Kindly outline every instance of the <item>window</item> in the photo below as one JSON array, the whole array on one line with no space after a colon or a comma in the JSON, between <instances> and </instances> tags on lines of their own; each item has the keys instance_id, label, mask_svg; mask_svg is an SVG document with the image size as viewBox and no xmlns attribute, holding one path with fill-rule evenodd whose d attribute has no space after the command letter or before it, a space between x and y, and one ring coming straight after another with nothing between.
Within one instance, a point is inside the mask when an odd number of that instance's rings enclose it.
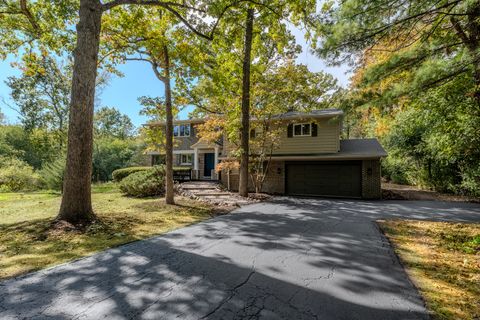
<instances>
[{"instance_id":1,"label":"window","mask_svg":"<svg viewBox=\"0 0 480 320\"><path fill-rule=\"evenodd\" d=\"M191 129L190 128L190 124L185 124L187 125L175 125L173 131L173 135L176 137L189 137Z\"/></svg>"},{"instance_id":2,"label":"window","mask_svg":"<svg viewBox=\"0 0 480 320\"><path fill-rule=\"evenodd\" d=\"M152 155L151 161L151 165L153 166L156 165L165 164L165 156L163 155Z\"/></svg>"},{"instance_id":3,"label":"window","mask_svg":"<svg viewBox=\"0 0 480 320\"><path fill-rule=\"evenodd\" d=\"M307 123L308 124L295 124L293 130L293 136L311 136L311 124Z\"/></svg>"},{"instance_id":4,"label":"window","mask_svg":"<svg viewBox=\"0 0 480 320\"><path fill-rule=\"evenodd\" d=\"M181 164L192 164L192 154L181 154L180 156Z\"/></svg>"}]
</instances>

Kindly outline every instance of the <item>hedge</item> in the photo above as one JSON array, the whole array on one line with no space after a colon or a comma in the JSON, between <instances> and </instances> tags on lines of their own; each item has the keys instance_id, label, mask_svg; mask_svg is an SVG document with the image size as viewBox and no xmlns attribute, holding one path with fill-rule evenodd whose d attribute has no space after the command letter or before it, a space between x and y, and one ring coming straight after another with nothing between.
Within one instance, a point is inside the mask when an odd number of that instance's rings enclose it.
<instances>
[{"instance_id":1,"label":"hedge","mask_svg":"<svg viewBox=\"0 0 480 320\"><path fill-rule=\"evenodd\" d=\"M119 182L121 181L128 176L133 173L145 171L153 168L148 166L143 166L141 167L129 167L115 170L112 174L112 177L114 181ZM192 169L189 167L173 167L174 172L175 171L187 171Z\"/></svg>"},{"instance_id":2,"label":"hedge","mask_svg":"<svg viewBox=\"0 0 480 320\"><path fill-rule=\"evenodd\" d=\"M152 167L145 166L143 167L130 167L114 170L112 173L112 177L114 181L119 182L121 181L128 176L133 173L145 171L151 169Z\"/></svg>"}]
</instances>

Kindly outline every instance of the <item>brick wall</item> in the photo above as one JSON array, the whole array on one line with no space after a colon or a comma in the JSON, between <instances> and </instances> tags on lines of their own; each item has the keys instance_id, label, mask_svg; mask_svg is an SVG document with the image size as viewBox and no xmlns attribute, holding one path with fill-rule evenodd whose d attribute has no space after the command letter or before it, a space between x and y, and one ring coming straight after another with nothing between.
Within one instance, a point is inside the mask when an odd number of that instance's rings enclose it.
<instances>
[{"instance_id":1,"label":"brick wall","mask_svg":"<svg viewBox=\"0 0 480 320\"><path fill-rule=\"evenodd\" d=\"M268 170L267 175L263 184L262 192L272 194L284 194L285 190L285 161L272 161L269 166ZM238 191L239 176L238 169L230 172L230 187L231 191ZM221 182L224 186L228 186L228 175L227 171L222 171L221 176ZM255 189L250 176L248 186L250 192L254 192Z\"/></svg>"},{"instance_id":2,"label":"brick wall","mask_svg":"<svg viewBox=\"0 0 480 320\"><path fill-rule=\"evenodd\" d=\"M362 198L367 199L377 199L381 198L381 177L380 160L362 160Z\"/></svg>"}]
</instances>

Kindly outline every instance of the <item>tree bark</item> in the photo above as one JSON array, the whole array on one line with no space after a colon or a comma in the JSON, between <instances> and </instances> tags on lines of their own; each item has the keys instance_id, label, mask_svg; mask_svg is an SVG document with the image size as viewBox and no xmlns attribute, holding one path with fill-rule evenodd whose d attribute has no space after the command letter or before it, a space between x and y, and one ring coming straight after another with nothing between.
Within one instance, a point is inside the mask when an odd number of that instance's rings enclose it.
<instances>
[{"instance_id":1,"label":"tree bark","mask_svg":"<svg viewBox=\"0 0 480 320\"><path fill-rule=\"evenodd\" d=\"M240 131L241 137L241 155L239 173L239 196L248 197L248 177L249 155L249 142L250 120L250 78L251 56L253 32L254 11L252 7L247 10L245 37L244 49L243 72L242 100L241 111L241 127Z\"/></svg>"},{"instance_id":2,"label":"tree bark","mask_svg":"<svg viewBox=\"0 0 480 320\"><path fill-rule=\"evenodd\" d=\"M66 168L64 179L62 202L57 219L67 221L73 224L88 224L95 218L91 203L92 150L93 146L93 120L95 88L100 37L102 10L101 5L98 0L81 0L79 14L80 19L77 28L77 41L74 53L74 64L70 107Z\"/></svg>"},{"instance_id":3,"label":"tree bark","mask_svg":"<svg viewBox=\"0 0 480 320\"><path fill-rule=\"evenodd\" d=\"M165 172L166 187L165 200L167 204L174 204L174 192L173 169L173 113L172 108L171 85L170 66L170 62L168 49L165 45L163 49L164 53L164 74L165 82L164 80L165 92L166 120L166 142L165 146L166 152L166 174Z\"/></svg>"}]
</instances>

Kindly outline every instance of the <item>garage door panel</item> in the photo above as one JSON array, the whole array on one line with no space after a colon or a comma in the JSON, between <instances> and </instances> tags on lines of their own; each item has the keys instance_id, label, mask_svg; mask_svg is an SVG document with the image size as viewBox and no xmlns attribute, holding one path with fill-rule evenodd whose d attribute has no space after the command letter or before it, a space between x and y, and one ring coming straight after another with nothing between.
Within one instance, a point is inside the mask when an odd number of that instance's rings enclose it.
<instances>
[{"instance_id":1,"label":"garage door panel","mask_svg":"<svg viewBox=\"0 0 480 320\"><path fill-rule=\"evenodd\" d=\"M338 162L295 162L286 164L287 175L286 176L286 189L288 194L293 195L332 196L335 197L350 197L361 198L361 161L340 161Z\"/></svg>"}]
</instances>

